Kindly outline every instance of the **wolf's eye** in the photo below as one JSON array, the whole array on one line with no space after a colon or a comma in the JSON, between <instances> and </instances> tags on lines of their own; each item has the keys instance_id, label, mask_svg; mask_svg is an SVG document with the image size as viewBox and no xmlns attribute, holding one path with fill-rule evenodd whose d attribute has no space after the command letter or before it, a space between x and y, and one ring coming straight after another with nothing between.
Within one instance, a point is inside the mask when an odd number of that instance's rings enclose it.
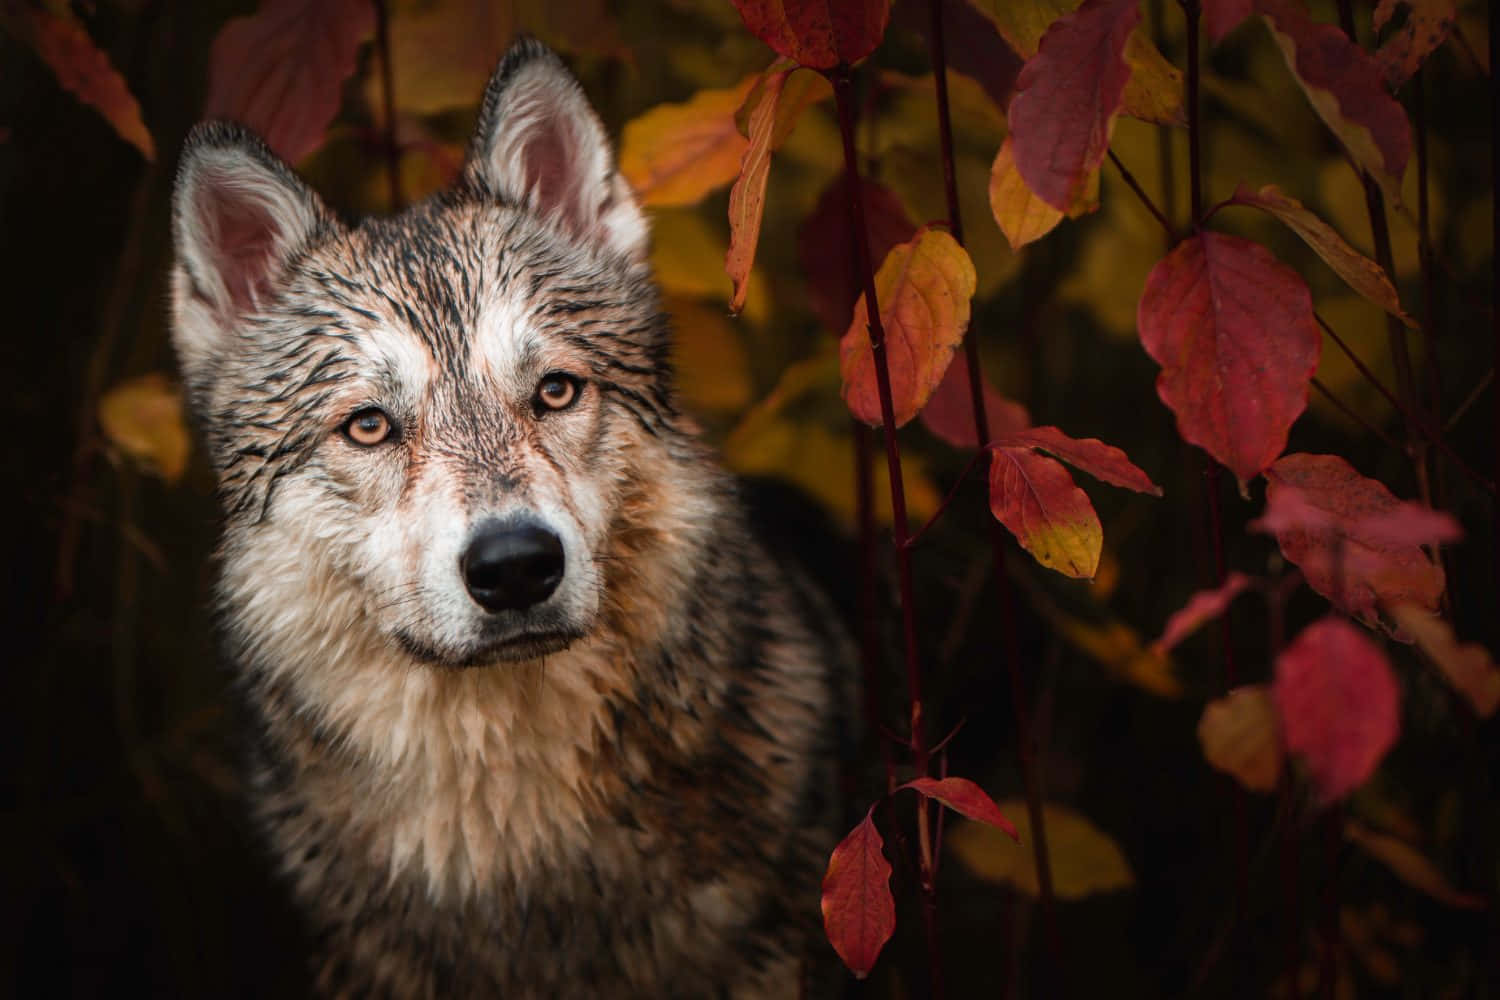
<instances>
[{"instance_id":1,"label":"wolf's eye","mask_svg":"<svg viewBox=\"0 0 1500 1000\"><path fill-rule=\"evenodd\" d=\"M582 382L574 376L563 373L550 373L542 378L537 387L535 403L538 412L563 410L572 405L578 398Z\"/></svg>"},{"instance_id":2,"label":"wolf's eye","mask_svg":"<svg viewBox=\"0 0 1500 1000\"><path fill-rule=\"evenodd\" d=\"M393 425L388 416L378 408L371 407L358 411L343 425L343 432L351 442L364 447L372 447L385 441L392 435Z\"/></svg>"}]
</instances>

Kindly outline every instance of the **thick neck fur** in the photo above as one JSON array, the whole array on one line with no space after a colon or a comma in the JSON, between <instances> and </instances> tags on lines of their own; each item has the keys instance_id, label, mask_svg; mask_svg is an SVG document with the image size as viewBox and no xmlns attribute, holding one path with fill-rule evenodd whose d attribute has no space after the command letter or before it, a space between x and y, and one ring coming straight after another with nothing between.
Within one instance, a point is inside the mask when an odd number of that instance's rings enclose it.
<instances>
[{"instance_id":1,"label":"thick neck fur","mask_svg":"<svg viewBox=\"0 0 1500 1000\"><path fill-rule=\"evenodd\" d=\"M310 799L326 794L325 811L348 819L342 838L364 848L363 862L388 869L392 881L416 877L434 901L460 902L500 885L525 892L525 882L589 848L588 823L605 812L633 771L644 774L649 764L616 739L612 708L634 698L644 671L658 671L682 621L669 621L669 610L683 606L695 581L683 573L735 519L724 502L724 481L694 455L698 445L675 435L644 445L662 454L633 456L657 470L671 470L650 480L626 476L609 551L601 554L608 583L598 626L590 637L542 660L454 670L419 662L368 626L368 594L338 566L319 562L318 554L332 550L317 537L330 528L313 518L273 519L226 543L221 597L252 686L275 699L281 710L267 720L273 742L312 738L321 749L314 767L296 777ZM711 709L721 695L694 677L683 701ZM306 836L316 839L322 827L310 822Z\"/></svg>"}]
</instances>

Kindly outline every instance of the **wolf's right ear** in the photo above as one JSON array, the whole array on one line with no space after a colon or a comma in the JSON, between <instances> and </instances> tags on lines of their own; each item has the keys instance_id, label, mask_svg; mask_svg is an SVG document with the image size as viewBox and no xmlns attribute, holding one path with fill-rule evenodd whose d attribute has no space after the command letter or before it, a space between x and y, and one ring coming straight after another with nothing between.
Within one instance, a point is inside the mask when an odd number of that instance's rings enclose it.
<instances>
[{"instance_id":1,"label":"wolf's right ear","mask_svg":"<svg viewBox=\"0 0 1500 1000\"><path fill-rule=\"evenodd\" d=\"M174 342L185 374L191 378L224 345L237 317L256 310L266 299L271 286L289 260L335 222L314 193L262 141L240 126L219 122L199 124L189 134L182 153L173 196L173 231L176 254L173 278Z\"/></svg>"}]
</instances>

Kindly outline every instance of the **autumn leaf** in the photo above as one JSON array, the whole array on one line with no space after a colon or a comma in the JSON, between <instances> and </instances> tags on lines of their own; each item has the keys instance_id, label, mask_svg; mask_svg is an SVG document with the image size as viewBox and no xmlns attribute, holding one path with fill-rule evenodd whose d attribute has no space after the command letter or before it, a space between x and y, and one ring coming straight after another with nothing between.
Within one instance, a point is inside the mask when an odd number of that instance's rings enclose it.
<instances>
[{"instance_id":1,"label":"autumn leaf","mask_svg":"<svg viewBox=\"0 0 1500 1000\"><path fill-rule=\"evenodd\" d=\"M1293 0L1256 0L1257 8L1264 17L1286 61L1318 115L1335 134L1357 164L1373 176L1393 203L1400 204L1400 182L1410 156L1411 130L1402 106L1387 92L1379 63L1335 26L1314 22Z\"/></svg>"},{"instance_id":2,"label":"autumn leaf","mask_svg":"<svg viewBox=\"0 0 1500 1000\"><path fill-rule=\"evenodd\" d=\"M1261 684L1236 688L1226 696L1208 703L1201 717L1197 733L1206 761L1216 769L1232 776L1243 786L1251 791L1268 792L1274 790L1279 780L1283 759L1276 710L1268 689Z\"/></svg>"},{"instance_id":3,"label":"autumn leaf","mask_svg":"<svg viewBox=\"0 0 1500 1000\"><path fill-rule=\"evenodd\" d=\"M99 112L121 138L137 148L148 162L155 159L154 141L142 118L141 108L123 77L114 69L106 53L97 48L84 29L71 20L43 10L28 9L23 12L26 19L28 41L51 70L62 88Z\"/></svg>"},{"instance_id":4,"label":"autumn leaf","mask_svg":"<svg viewBox=\"0 0 1500 1000\"><path fill-rule=\"evenodd\" d=\"M989 189L989 201L994 218L1013 249L1017 250L1049 233L1061 221L1064 213L1037 196L1026 184L1016 167L1013 148L1013 138L1007 135L992 165Z\"/></svg>"},{"instance_id":5,"label":"autumn leaf","mask_svg":"<svg viewBox=\"0 0 1500 1000\"><path fill-rule=\"evenodd\" d=\"M714 413L737 414L751 401L754 389L751 377L750 359L737 325L732 323L721 308L678 296L665 297L665 304L673 324L672 361L677 385L684 401L696 413Z\"/></svg>"},{"instance_id":6,"label":"autumn leaf","mask_svg":"<svg viewBox=\"0 0 1500 1000\"><path fill-rule=\"evenodd\" d=\"M1310 293L1299 275L1275 259L1267 249L1242 238L1205 231L1182 242L1152 269L1138 308L1138 326L1143 347L1162 368L1157 380L1157 394L1175 414L1182 438L1201 447L1235 474L1244 493L1246 482L1266 468L1283 451L1291 425L1306 407L1308 387L1320 354L1322 337L1314 319Z\"/></svg>"},{"instance_id":7,"label":"autumn leaf","mask_svg":"<svg viewBox=\"0 0 1500 1000\"><path fill-rule=\"evenodd\" d=\"M1121 113L1155 124L1180 125L1185 123L1182 74L1160 52L1139 25L1129 33L1122 56L1129 67L1129 78L1124 87L1120 107ZM993 22L1001 35L1017 54L1028 61L1036 55L1042 38L1053 24L1079 7L1079 0L972 0Z\"/></svg>"},{"instance_id":8,"label":"autumn leaf","mask_svg":"<svg viewBox=\"0 0 1500 1000\"><path fill-rule=\"evenodd\" d=\"M937 801L968 818L1000 830L1019 842L1019 837L1016 828L991 798L976 783L960 777L951 777L940 779L922 777L901 785L898 789L911 789L926 797Z\"/></svg>"},{"instance_id":9,"label":"autumn leaf","mask_svg":"<svg viewBox=\"0 0 1500 1000\"><path fill-rule=\"evenodd\" d=\"M691 205L738 177L749 142L738 129L735 115L760 77L752 74L733 88L702 90L685 103L658 105L627 123L622 134L619 169L645 206Z\"/></svg>"},{"instance_id":10,"label":"autumn leaf","mask_svg":"<svg viewBox=\"0 0 1500 1000\"><path fill-rule=\"evenodd\" d=\"M912 239L891 249L874 279L890 378L895 425L901 427L912 419L935 391L968 325L977 274L965 250L945 231L924 228ZM843 397L856 417L875 427L882 423L875 364L865 298L861 295L849 327L840 344Z\"/></svg>"},{"instance_id":11,"label":"autumn leaf","mask_svg":"<svg viewBox=\"0 0 1500 1000\"><path fill-rule=\"evenodd\" d=\"M810 73L795 74L796 67L785 60L778 60L755 84L737 116L744 116L748 141L729 200L730 243L724 266L734 285L729 308L736 313L742 309L760 232L771 154L790 134L800 113L811 103L829 95L831 90L823 78Z\"/></svg>"},{"instance_id":12,"label":"autumn leaf","mask_svg":"<svg viewBox=\"0 0 1500 1000\"><path fill-rule=\"evenodd\" d=\"M1080 813L1063 805L1044 803L1043 812L1052 871L1053 890L1058 899L1070 901L1127 888L1134 884L1133 872L1118 845ZM1011 886L1033 898L1039 897L1039 887L1033 851L1019 849L998 829L979 823L958 823L945 835L945 846L978 877L992 883ZM1001 800L998 807L1014 818L1020 840L1028 843L1031 835L1029 813L1024 799Z\"/></svg>"},{"instance_id":13,"label":"autumn leaf","mask_svg":"<svg viewBox=\"0 0 1500 1000\"><path fill-rule=\"evenodd\" d=\"M889 884L891 868L883 855L883 839L873 822L873 808L833 851L822 884L821 908L828 939L847 967L861 980L867 976L895 928L895 907Z\"/></svg>"},{"instance_id":14,"label":"autumn leaf","mask_svg":"<svg viewBox=\"0 0 1500 1000\"><path fill-rule=\"evenodd\" d=\"M115 386L103 395L98 405L98 421L106 439L123 453L140 462L170 484L178 481L185 470L190 447L190 438L184 421L182 396L163 373L153 372L130 379Z\"/></svg>"},{"instance_id":15,"label":"autumn leaf","mask_svg":"<svg viewBox=\"0 0 1500 1000\"><path fill-rule=\"evenodd\" d=\"M1348 462L1338 456L1298 454L1284 456L1267 470L1267 513L1254 527L1274 534L1282 554L1301 569L1309 585L1337 607L1374 627L1382 626L1379 608L1407 602L1435 612L1445 585L1443 572L1412 539L1397 532L1386 515L1411 511L1380 482L1361 476ZM1423 533L1442 529L1418 514Z\"/></svg>"},{"instance_id":16,"label":"autumn leaf","mask_svg":"<svg viewBox=\"0 0 1500 1000\"><path fill-rule=\"evenodd\" d=\"M1202 590L1192 595L1184 606L1170 616L1161 636L1153 644L1153 649L1162 654L1167 653L1203 625L1223 615L1232 601L1252 585L1254 579L1240 572L1231 572L1226 577L1222 585L1211 589Z\"/></svg>"},{"instance_id":17,"label":"autumn leaf","mask_svg":"<svg viewBox=\"0 0 1500 1000\"><path fill-rule=\"evenodd\" d=\"M1094 438L1082 439L1071 438L1055 427L1044 426L1031 428L1009 434L996 443L1008 447L1027 447L1046 452L1106 483L1155 496L1161 496L1161 490L1145 473L1131 462L1123 451Z\"/></svg>"},{"instance_id":18,"label":"autumn leaf","mask_svg":"<svg viewBox=\"0 0 1500 1000\"><path fill-rule=\"evenodd\" d=\"M1130 70L1123 56L1127 39L1141 17L1138 0L1088 0L1078 10L1057 20L1042 38L1035 56L1029 59L1018 79L1008 113L1015 164L1027 186L1054 209L1065 210L1074 202L1089 173L1100 166L1108 150L1110 136Z\"/></svg>"},{"instance_id":19,"label":"autumn leaf","mask_svg":"<svg viewBox=\"0 0 1500 1000\"><path fill-rule=\"evenodd\" d=\"M1324 802L1340 799L1365 781L1397 738L1400 721L1399 688L1383 650L1359 629L1342 618L1331 616L1309 625L1277 656L1272 691L1288 752L1301 756Z\"/></svg>"},{"instance_id":20,"label":"autumn leaf","mask_svg":"<svg viewBox=\"0 0 1500 1000\"><path fill-rule=\"evenodd\" d=\"M1228 203L1257 207L1285 224L1311 248L1354 290L1366 299L1411 327L1417 327L1416 322L1402 310L1398 294L1390 279L1379 265L1354 249L1328 224L1296 200L1285 195L1273 184L1254 192L1242 183Z\"/></svg>"},{"instance_id":21,"label":"autumn leaf","mask_svg":"<svg viewBox=\"0 0 1500 1000\"><path fill-rule=\"evenodd\" d=\"M841 172L825 190L799 229L797 250L800 267L806 278L809 298L825 329L840 334L849 328L855 303L861 294L855 266L857 258L851 236L847 187L845 173ZM892 248L913 238L917 230L897 197L887 188L872 180L861 178L860 187L866 218L872 261L884 261Z\"/></svg>"},{"instance_id":22,"label":"autumn leaf","mask_svg":"<svg viewBox=\"0 0 1500 1000\"><path fill-rule=\"evenodd\" d=\"M984 442L975 442L975 422L967 358L963 352L956 352L938 387L919 414L927 429L954 447L971 448L986 444L1004 435L1023 430L1030 426L1030 415L1024 406L1005 397L981 376L981 384L988 432Z\"/></svg>"},{"instance_id":23,"label":"autumn leaf","mask_svg":"<svg viewBox=\"0 0 1500 1000\"><path fill-rule=\"evenodd\" d=\"M882 40L889 17L890 0L733 0L748 29L780 55L811 69L828 70L841 64L852 65L871 53Z\"/></svg>"},{"instance_id":24,"label":"autumn leaf","mask_svg":"<svg viewBox=\"0 0 1500 1000\"><path fill-rule=\"evenodd\" d=\"M1485 897L1476 893L1463 892L1455 888L1437 867L1407 842L1390 834L1375 830L1355 821L1345 823L1344 834L1347 839L1384 864L1406 884L1448 906L1464 909L1482 909L1486 907Z\"/></svg>"},{"instance_id":25,"label":"autumn leaf","mask_svg":"<svg viewBox=\"0 0 1500 1000\"><path fill-rule=\"evenodd\" d=\"M1453 688L1467 699L1479 717L1485 719L1492 717L1500 706L1500 673L1490 652L1478 643L1459 643L1450 624L1430 611L1415 605L1402 603L1387 610L1401 631L1413 638L1418 648L1446 678Z\"/></svg>"},{"instance_id":26,"label":"autumn leaf","mask_svg":"<svg viewBox=\"0 0 1500 1000\"><path fill-rule=\"evenodd\" d=\"M1379 0L1374 15L1374 27L1378 33L1390 22L1398 7L1405 6L1408 11L1406 20L1386 40L1374 54L1391 89L1398 88L1408 81L1429 55L1445 42L1454 25L1457 14L1455 0Z\"/></svg>"},{"instance_id":27,"label":"autumn leaf","mask_svg":"<svg viewBox=\"0 0 1500 1000\"><path fill-rule=\"evenodd\" d=\"M1102 527L1087 495L1076 486L1066 469L1056 460L1035 453L1028 447L999 447L995 447L990 466L990 505L993 514L1041 564L1073 578L1091 579L1096 571L1102 547Z\"/></svg>"}]
</instances>

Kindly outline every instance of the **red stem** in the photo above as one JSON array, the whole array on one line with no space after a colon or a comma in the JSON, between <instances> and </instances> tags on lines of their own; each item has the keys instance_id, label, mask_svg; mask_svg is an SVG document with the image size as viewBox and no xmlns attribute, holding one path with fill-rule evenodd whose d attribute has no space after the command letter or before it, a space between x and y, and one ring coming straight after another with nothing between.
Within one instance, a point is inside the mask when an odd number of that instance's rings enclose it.
<instances>
[{"instance_id":1,"label":"red stem","mask_svg":"<svg viewBox=\"0 0 1500 1000\"><path fill-rule=\"evenodd\" d=\"M1038 895L1056 982L1060 984L1064 967L1062 941L1056 919L1055 895L1039 773L1033 750L1033 736L1028 699L1017 638L1014 601L1005 568L1008 539L1005 531L998 521L991 519L989 523L995 583L1000 604L1004 654L1009 680L1021 775L1026 798L1038 883ZM961 210L957 187L950 112L946 81L946 52L941 0L929 0L931 57L935 78L940 145L950 232L961 246L964 242ZM971 332L964 340L977 448L983 451L989 437L981 364L976 336Z\"/></svg>"},{"instance_id":2,"label":"red stem","mask_svg":"<svg viewBox=\"0 0 1500 1000\"><path fill-rule=\"evenodd\" d=\"M892 531L900 597L910 714L910 743L917 775L927 775L929 768L915 618L915 605L908 537L907 512L884 329L881 319L865 215L860 190L858 161L854 142L852 84L849 68L842 64L827 74L833 86L840 128L856 259L862 280L882 422L893 515ZM920 848L918 857L924 899L923 916L927 923L931 982L934 998L941 998L941 981L935 911L935 887L932 876L931 812L924 801L918 808Z\"/></svg>"}]
</instances>

